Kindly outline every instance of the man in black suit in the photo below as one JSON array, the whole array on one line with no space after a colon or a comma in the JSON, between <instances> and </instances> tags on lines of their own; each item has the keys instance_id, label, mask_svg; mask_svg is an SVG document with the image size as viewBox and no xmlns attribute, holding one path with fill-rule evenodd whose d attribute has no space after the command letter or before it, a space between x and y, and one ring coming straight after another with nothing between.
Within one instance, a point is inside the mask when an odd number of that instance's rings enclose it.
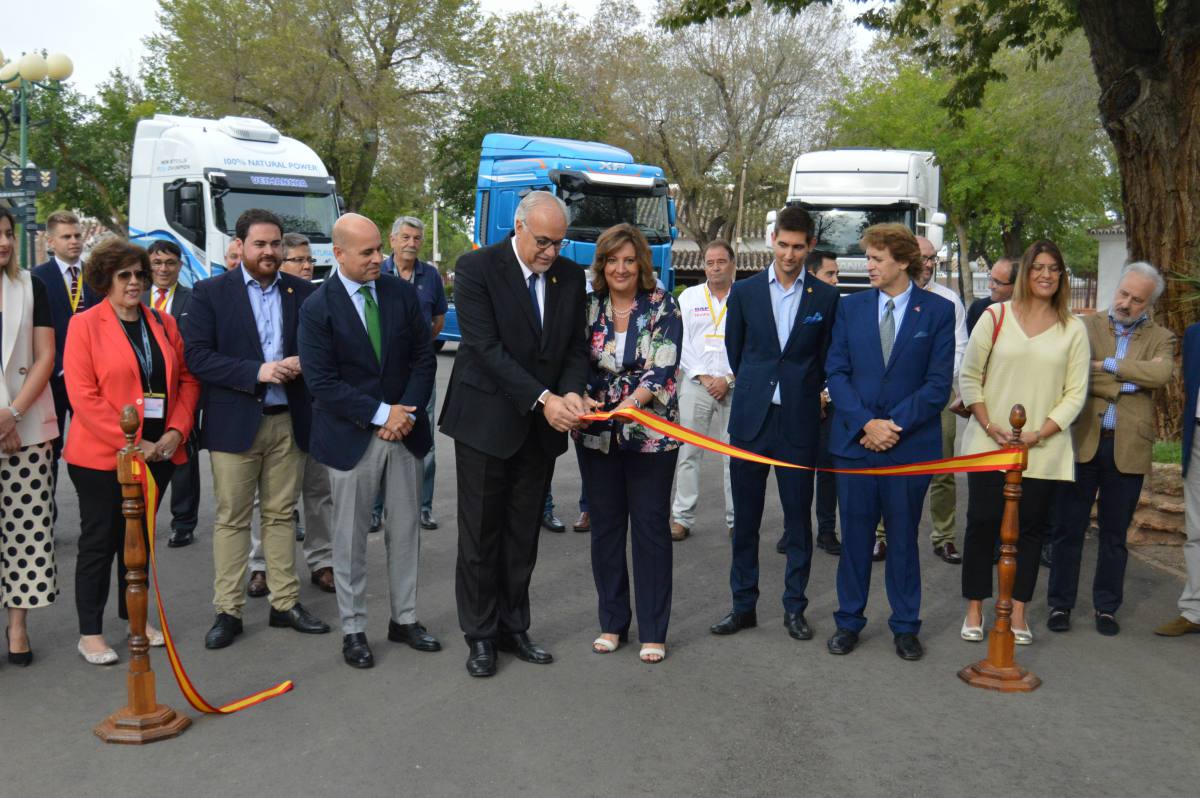
<instances>
[{"instance_id":1,"label":"man in black suit","mask_svg":"<svg viewBox=\"0 0 1200 798\"><path fill-rule=\"evenodd\" d=\"M191 299L191 289L178 283L182 264L182 250L175 242L167 240L155 240L146 248L151 266L151 287L144 292L142 302L160 313L166 313L178 318L184 316ZM197 437L195 431L186 442L188 459L186 463L176 468L171 479L171 493L172 531L167 543L168 547L182 547L192 544L198 519L200 491L200 475L197 462Z\"/></svg>"},{"instance_id":2,"label":"man in black suit","mask_svg":"<svg viewBox=\"0 0 1200 798\"><path fill-rule=\"evenodd\" d=\"M986 308L992 304L1005 302L1011 299L1018 265L1015 259L1005 256L995 261L989 273L989 296L977 299L968 307L966 320L968 336Z\"/></svg>"},{"instance_id":3,"label":"man in black suit","mask_svg":"<svg viewBox=\"0 0 1200 798\"><path fill-rule=\"evenodd\" d=\"M55 333L56 356L54 369L50 381L58 422L59 436L52 443L55 485L57 481L58 464L64 442L64 428L71 409L63 374L63 356L69 322L73 315L97 303L100 299L87 285L83 277L81 254L84 246L80 220L73 212L59 210L50 214L46 222L48 247L53 253L49 259L32 270L32 274L41 279L47 290Z\"/></svg>"},{"instance_id":4,"label":"man in black suit","mask_svg":"<svg viewBox=\"0 0 1200 798\"><path fill-rule=\"evenodd\" d=\"M442 431L456 440L459 544L456 585L459 620L469 646L468 674L485 677L496 673L496 649L514 652L522 660L539 664L551 663L553 656L529 639L529 585L536 558L539 521L557 457L567 449L567 431L579 425L588 372L588 343L585 331L585 277L583 267L557 255L567 231L567 209L560 199L539 190L526 195L516 209L513 237L460 257L455 270L455 300L462 335L439 422Z\"/></svg>"},{"instance_id":5,"label":"man in black suit","mask_svg":"<svg viewBox=\"0 0 1200 798\"><path fill-rule=\"evenodd\" d=\"M430 328L422 312L416 288L405 279L380 273L382 240L375 223L359 214L346 214L337 221L332 231L333 251L338 267L302 307L299 340L306 382L315 400L311 441L311 456L327 468L333 501L333 568L343 633L343 657L351 667L370 668L375 663L367 639L367 537L376 496L382 497L391 612L388 637L420 651L438 651L442 646L417 620L416 605L420 531L419 524L423 459L432 446L432 432L426 409L437 371Z\"/></svg>"},{"instance_id":6,"label":"man in black suit","mask_svg":"<svg viewBox=\"0 0 1200 798\"><path fill-rule=\"evenodd\" d=\"M293 515L300 484L311 419L311 401L302 379L297 340L299 306L316 289L308 282L281 271L283 222L269 210L249 209L238 218L235 232L243 247L240 267L196 284L189 306L181 321L188 369L203 383L201 445L210 451L216 509L213 539L216 621L204 640L208 649L227 647L241 631L253 501L256 489L260 499L261 529L271 606L269 624L311 634L328 633L330 627L306 611L298 601L299 583L295 573Z\"/></svg>"}]
</instances>

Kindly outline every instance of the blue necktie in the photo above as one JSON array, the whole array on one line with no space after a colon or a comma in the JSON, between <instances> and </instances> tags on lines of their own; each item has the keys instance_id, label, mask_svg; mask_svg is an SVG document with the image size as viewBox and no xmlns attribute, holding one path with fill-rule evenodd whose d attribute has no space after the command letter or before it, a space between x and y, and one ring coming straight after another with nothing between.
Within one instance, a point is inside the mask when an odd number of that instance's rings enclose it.
<instances>
[{"instance_id":1,"label":"blue necktie","mask_svg":"<svg viewBox=\"0 0 1200 798\"><path fill-rule=\"evenodd\" d=\"M538 299L536 288L539 275L536 273L529 275L528 282L529 292L531 299L534 312L534 318L537 330L540 336L542 330L542 326L540 305Z\"/></svg>"}]
</instances>

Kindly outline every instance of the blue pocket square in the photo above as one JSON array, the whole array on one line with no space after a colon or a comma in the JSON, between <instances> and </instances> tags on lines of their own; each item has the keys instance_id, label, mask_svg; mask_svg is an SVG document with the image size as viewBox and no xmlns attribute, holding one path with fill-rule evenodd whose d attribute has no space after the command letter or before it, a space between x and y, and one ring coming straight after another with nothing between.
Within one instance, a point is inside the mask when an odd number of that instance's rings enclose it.
<instances>
[{"instance_id":1,"label":"blue pocket square","mask_svg":"<svg viewBox=\"0 0 1200 798\"><path fill-rule=\"evenodd\" d=\"M819 312L806 317L802 321L803 324L813 324L820 323L823 319L823 315Z\"/></svg>"}]
</instances>

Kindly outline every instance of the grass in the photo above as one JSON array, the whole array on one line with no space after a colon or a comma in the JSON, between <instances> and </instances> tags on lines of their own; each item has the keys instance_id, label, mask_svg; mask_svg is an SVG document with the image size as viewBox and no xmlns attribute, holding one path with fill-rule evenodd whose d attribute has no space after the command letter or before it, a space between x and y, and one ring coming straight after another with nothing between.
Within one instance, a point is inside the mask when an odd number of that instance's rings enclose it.
<instances>
[{"instance_id":1,"label":"grass","mask_svg":"<svg viewBox=\"0 0 1200 798\"><path fill-rule=\"evenodd\" d=\"M1153 461L1159 463L1165 463L1180 464L1182 460L1182 446L1180 441L1176 440L1160 440L1155 442L1153 449Z\"/></svg>"}]
</instances>

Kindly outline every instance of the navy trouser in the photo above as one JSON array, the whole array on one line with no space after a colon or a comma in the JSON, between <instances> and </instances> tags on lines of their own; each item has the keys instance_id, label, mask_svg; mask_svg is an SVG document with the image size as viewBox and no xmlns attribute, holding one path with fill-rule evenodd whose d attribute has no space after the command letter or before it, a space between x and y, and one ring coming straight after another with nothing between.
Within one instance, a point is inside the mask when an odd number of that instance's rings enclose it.
<instances>
[{"instance_id":1,"label":"navy trouser","mask_svg":"<svg viewBox=\"0 0 1200 798\"><path fill-rule=\"evenodd\" d=\"M1051 608L1071 609L1075 606L1084 539L1090 520L1090 513L1099 491L1098 525L1099 529L1099 547L1097 565L1093 582L1093 607L1100 613L1115 613L1122 604L1124 575L1127 561L1126 537L1141 493L1144 475L1122 473L1116 467L1113 450L1114 438L1102 437L1093 458L1086 463L1076 464L1076 481L1065 489L1062 516L1056 530L1048 591L1048 603Z\"/></svg>"},{"instance_id":2,"label":"navy trouser","mask_svg":"<svg viewBox=\"0 0 1200 798\"><path fill-rule=\"evenodd\" d=\"M817 473L815 479L815 507L818 539L835 537L837 505L837 490L835 474L822 471ZM818 467L828 468L833 466L833 458L829 451L829 436L833 413L832 407L828 407L828 416L821 421L818 443Z\"/></svg>"},{"instance_id":3,"label":"navy trouser","mask_svg":"<svg viewBox=\"0 0 1200 798\"><path fill-rule=\"evenodd\" d=\"M838 474L837 479L838 498L842 524L842 549L837 571L837 588L839 609L833 614L838 628L858 632L866 625L865 610L869 593L875 532L881 517L886 531L885 587L892 613L888 624L894 634L919 633L921 625L920 617L921 585L918 544L918 530L925 496L931 480L929 476L873 476ZM857 468L895 465L892 459L880 453L873 453L865 458L852 460L834 457L837 468Z\"/></svg>"},{"instance_id":4,"label":"navy trouser","mask_svg":"<svg viewBox=\"0 0 1200 798\"><path fill-rule=\"evenodd\" d=\"M632 540L632 559L639 639L643 642L665 643L671 610L673 553L669 527L671 488L679 449L656 453L611 450L608 454L578 447L580 465L591 503L591 549L592 569L598 597L600 627L602 632L626 637L632 618L626 557L627 529Z\"/></svg>"},{"instance_id":5,"label":"navy trouser","mask_svg":"<svg viewBox=\"0 0 1200 798\"><path fill-rule=\"evenodd\" d=\"M756 608L758 597L760 523L764 508L767 479L771 466L735 459L729 465L734 508L734 523L730 580L734 611L748 612ZM783 511L787 558L783 602L785 613L803 612L807 606L806 590L810 572L813 545L812 536L811 511L814 481L812 472L795 469L776 469L775 475ZM751 442L731 438L730 445L772 458L810 466L814 465L815 451L792 446L787 443L782 430L782 415L779 406L771 405L759 435Z\"/></svg>"}]
</instances>

